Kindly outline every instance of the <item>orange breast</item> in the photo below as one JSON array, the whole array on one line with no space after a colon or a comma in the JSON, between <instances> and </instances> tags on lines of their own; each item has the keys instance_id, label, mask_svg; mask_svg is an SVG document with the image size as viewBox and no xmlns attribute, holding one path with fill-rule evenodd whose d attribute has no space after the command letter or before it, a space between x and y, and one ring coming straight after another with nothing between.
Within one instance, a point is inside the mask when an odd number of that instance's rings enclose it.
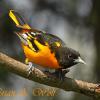
<instances>
[{"instance_id":1,"label":"orange breast","mask_svg":"<svg viewBox=\"0 0 100 100\"><path fill-rule=\"evenodd\" d=\"M51 52L48 46L44 46L43 49L38 52L35 52L32 50L27 46L23 45L24 52L26 56L29 60L30 61L34 63L43 66L41 67L46 67L54 69L58 69L59 67L59 65L56 58L55 57L54 53L51 53Z\"/></svg>"}]
</instances>

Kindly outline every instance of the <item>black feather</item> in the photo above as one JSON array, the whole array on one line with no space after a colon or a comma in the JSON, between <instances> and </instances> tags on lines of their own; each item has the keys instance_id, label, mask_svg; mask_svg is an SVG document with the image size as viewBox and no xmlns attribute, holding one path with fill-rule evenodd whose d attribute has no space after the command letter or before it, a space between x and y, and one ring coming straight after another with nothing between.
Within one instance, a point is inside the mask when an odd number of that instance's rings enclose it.
<instances>
[{"instance_id":1,"label":"black feather","mask_svg":"<svg viewBox=\"0 0 100 100\"><path fill-rule=\"evenodd\" d=\"M66 69L64 68L68 68L76 64L78 64L73 61L78 58L80 55L78 52L70 48L66 47L62 47L57 49L56 48L55 56L58 61L59 65L63 68Z\"/></svg>"}]
</instances>

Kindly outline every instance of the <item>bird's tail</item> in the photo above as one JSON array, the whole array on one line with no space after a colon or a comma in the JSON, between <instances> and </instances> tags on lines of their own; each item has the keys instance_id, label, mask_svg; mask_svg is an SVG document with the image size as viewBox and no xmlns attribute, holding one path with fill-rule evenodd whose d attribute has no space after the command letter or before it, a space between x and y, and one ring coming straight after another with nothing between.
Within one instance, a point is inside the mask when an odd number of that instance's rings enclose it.
<instances>
[{"instance_id":1,"label":"bird's tail","mask_svg":"<svg viewBox=\"0 0 100 100\"><path fill-rule=\"evenodd\" d=\"M31 29L31 27L27 24L19 13L14 11L15 10L10 10L9 12L9 16L13 21L18 28L20 28Z\"/></svg>"}]
</instances>

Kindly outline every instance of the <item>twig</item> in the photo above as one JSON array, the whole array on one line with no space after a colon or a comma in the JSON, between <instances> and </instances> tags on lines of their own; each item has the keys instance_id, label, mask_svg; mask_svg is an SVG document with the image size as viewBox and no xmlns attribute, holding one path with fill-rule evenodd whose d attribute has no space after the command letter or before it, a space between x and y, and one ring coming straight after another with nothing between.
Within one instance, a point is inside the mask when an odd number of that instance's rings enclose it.
<instances>
[{"instance_id":1,"label":"twig","mask_svg":"<svg viewBox=\"0 0 100 100\"><path fill-rule=\"evenodd\" d=\"M28 66L20 62L13 59L2 53L0 53L0 64L1 64L5 65L5 69L6 68L13 73L14 73L30 80L43 84L54 87L62 89L66 91L72 91L80 93L88 96L93 97L97 99L100 99L100 88L99 84L95 84L86 82L79 80L77 80L66 77L64 81L62 81L56 78L50 77L49 77L43 73L43 72L36 68L33 68L33 72L28 76L28 71L27 73Z\"/></svg>"}]
</instances>

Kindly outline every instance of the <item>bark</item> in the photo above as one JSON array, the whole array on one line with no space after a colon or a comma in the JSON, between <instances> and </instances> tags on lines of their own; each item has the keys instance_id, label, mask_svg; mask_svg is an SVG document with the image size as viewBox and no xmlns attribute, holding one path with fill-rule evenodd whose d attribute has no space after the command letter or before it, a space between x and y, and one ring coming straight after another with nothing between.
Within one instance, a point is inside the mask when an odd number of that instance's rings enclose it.
<instances>
[{"instance_id":1,"label":"bark","mask_svg":"<svg viewBox=\"0 0 100 100\"><path fill-rule=\"evenodd\" d=\"M71 91L83 94L97 99L100 99L100 88L99 84L89 83L84 81L73 79L66 77L64 81L62 81L56 78L51 76L51 78L49 75L49 77L41 71L35 67L33 67L33 69L32 74L31 72L29 76L28 73L28 71L27 71L29 67L26 65L20 62L13 59L14 58L9 57L6 55L0 52L0 64L4 65L6 65L2 67L5 67L9 71L18 75L27 79L37 82L41 84L43 84L54 87L62 89L66 91Z\"/></svg>"}]
</instances>

